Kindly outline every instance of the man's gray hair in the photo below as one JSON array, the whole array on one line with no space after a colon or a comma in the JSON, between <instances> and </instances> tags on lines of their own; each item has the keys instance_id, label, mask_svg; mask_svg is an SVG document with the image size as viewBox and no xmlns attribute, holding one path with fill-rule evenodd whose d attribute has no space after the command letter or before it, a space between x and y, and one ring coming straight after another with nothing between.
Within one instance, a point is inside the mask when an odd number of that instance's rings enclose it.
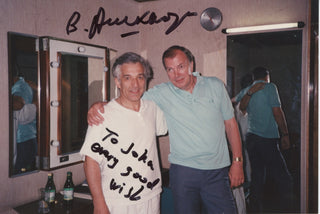
<instances>
[{"instance_id":1,"label":"man's gray hair","mask_svg":"<svg viewBox=\"0 0 320 214\"><path fill-rule=\"evenodd\" d=\"M112 69L112 73L113 77L119 79L121 74L121 65L128 63L139 63L143 66L144 70L144 75L147 81L148 80L152 78L152 70L150 65L149 62L139 55L135 53L131 52L126 52L117 58L114 63Z\"/></svg>"}]
</instances>

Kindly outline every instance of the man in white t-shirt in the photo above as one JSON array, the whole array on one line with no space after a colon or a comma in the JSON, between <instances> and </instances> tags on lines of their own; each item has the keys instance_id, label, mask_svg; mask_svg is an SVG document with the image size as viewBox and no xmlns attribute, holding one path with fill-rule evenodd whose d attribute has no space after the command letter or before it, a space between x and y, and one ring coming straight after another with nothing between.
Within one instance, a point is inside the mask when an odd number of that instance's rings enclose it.
<instances>
[{"instance_id":1,"label":"man in white t-shirt","mask_svg":"<svg viewBox=\"0 0 320 214\"><path fill-rule=\"evenodd\" d=\"M104 122L98 126L89 126L87 132L86 138L80 153L85 161L84 166L86 176L93 199L94 209L94 214L103 213L107 213L116 214L120 213L131 214L160 214L161 176L156 141L156 135L163 135L167 133L167 127L165 119L162 112L152 101L142 100L140 99L146 89L146 82L151 76L151 69L147 61L137 54L129 52L124 54L117 59L114 64L112 70L116 85L120 90L120 96L107 104L104 108Z\"/></svg>"}]
</instances>

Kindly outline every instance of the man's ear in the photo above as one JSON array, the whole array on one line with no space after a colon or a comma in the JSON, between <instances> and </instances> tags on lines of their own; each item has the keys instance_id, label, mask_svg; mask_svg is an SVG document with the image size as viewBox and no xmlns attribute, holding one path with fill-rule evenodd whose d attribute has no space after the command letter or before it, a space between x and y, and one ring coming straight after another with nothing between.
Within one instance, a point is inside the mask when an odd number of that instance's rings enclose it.
<instances>
[{"instance_id":1,"label":"man's ear","mask_svg":"<svg viewBox=\"0 0 320 214\"><path fill-rule=\"evenodd\" d=\"M115 80L115 83L118 89L119 88L120 90L121 86L120 88L120 82L117 78L113 79Z\"/></svg>"},{"instance_id":2,"label":"man's ear","mask_svg":"<svg viewBox=\"0 0 320 214\"><path fill-rule=\"evenodd\" d=\"M194 69L193 62L190 62L189 66L188 67L188 74L191 75L193 75L191 74L196 71L192 70Z\"/></svg>"},{"instance_id":3,"label":"man's ear","mask_svg":"<svg viewBox=\"0 0 320 214\"><path fill-rule=\"evenodd\" d=\"M195 72L194 67L194 62L192 60L190 63L191 73Z\"/></svg>"}]
</instances>

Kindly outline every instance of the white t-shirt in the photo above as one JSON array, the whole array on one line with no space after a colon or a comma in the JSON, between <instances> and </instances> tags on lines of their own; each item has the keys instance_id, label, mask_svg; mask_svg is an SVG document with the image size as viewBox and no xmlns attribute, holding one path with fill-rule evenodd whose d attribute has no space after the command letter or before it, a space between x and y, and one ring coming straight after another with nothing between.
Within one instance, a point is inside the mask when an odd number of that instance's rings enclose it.
<instances>
[{"instance_id":1,"label":"white t-shirt","mask_svg":"<svg viewBox=\"0 0 320 214\"><path fill-rule=\"evenodd\" d=\"M111 100L104 108L104 122L98 126L89 126L86 135L85 141L80 152L83 160L86 155L92 158L98 162L100 167L102 183L102 188L106 203L114 205L131 205L146 201L153 197L161 192L161 177L156 140L156 135L163 135L167 133L167 127L164 115L160 109L151 101L141 100L140 110L137 112L123 107L114 100Z\"/></svg>"}]
</instances>

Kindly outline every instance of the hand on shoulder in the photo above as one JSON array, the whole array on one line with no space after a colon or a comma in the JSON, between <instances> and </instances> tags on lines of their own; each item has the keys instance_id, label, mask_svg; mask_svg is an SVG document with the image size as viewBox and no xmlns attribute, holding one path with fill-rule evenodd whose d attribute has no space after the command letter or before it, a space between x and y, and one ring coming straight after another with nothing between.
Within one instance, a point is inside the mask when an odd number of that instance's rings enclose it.
<instances>
[{"instance_id":1,"label":"hand on shoulder","mask_svg":"<svg viewBox=\"0 0 320 214\"><path fill-rule=\"evenodd\" d=\"M90 108L87 114L87 121L90 126L94 125L98 125L102 123L104 120L103 115L102 117L101 113L104 113L104 105L108 103L106 102L95 102Z\"/></svg>"}]
</instances>

